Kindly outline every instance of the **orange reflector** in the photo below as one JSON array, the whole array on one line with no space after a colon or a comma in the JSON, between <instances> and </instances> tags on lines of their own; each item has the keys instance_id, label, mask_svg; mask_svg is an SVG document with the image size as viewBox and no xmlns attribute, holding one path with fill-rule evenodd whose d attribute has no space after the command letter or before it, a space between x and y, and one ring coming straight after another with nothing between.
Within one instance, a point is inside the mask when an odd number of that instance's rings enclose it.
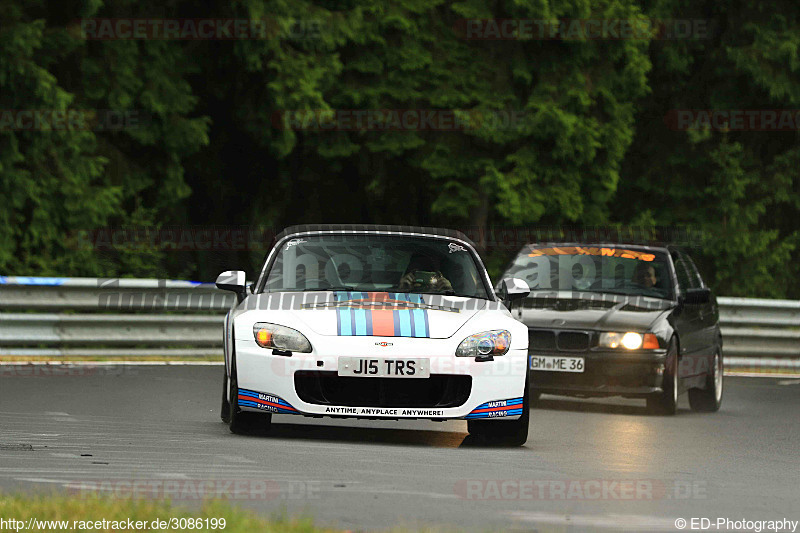
<instances>
[{"instance_id":1,"label":"orange reflector","mask_svg":"<svg viewBox=\"0 0 800 533\"><path fill-rule=\"evenodd\" d=\"M261 329L257 331L256 336L257 343L262 346L270 344L272 335L271 336L271 332L265 329Z\"/></svg>"},{"instance_id":2,"label":"orange reflector","mask_svg":"<svg viewBox=\"0 0 800 533\"><path fill-rule=\"evenodd\" d=\"M642 349L659 349L659 343L657 338L654 334L650 333L644 334Z\"/></svg>"}]
</instances>

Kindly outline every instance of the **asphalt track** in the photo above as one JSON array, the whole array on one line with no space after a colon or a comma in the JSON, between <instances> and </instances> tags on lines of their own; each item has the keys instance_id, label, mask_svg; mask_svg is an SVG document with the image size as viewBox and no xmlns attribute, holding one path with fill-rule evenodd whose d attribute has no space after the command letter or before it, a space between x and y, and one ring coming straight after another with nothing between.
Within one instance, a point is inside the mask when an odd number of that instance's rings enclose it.
<instances>
[{"instance_id":1,"label":"asphalt track","mask_svg":"<svg viewBox=\"0 0 800 533\"><path fill-rule=\"evenodd\" d=\"M581 400L546 396L532 413L530 439L523 449L481 448L466 435L466 422L317 420L278 414L270 436L234 436L218 418L221 366L144 366L62 370L4 367L0 367L0 490L48 491L65 490L77 497L98 489L121 498L171 496L178 505L197 506L198 495L216 492L265 515L279 510L313 516L318 524L353 529L438 525L445 529L555 531L676 531L675 519L697 517L765 520L786 518L800 521L800 485L799 425L800 379L727 378L722 411L710 415L691 412L683 395L677 417L648 416L642 402L621 399Z\"/></svg>"}]
</instances>

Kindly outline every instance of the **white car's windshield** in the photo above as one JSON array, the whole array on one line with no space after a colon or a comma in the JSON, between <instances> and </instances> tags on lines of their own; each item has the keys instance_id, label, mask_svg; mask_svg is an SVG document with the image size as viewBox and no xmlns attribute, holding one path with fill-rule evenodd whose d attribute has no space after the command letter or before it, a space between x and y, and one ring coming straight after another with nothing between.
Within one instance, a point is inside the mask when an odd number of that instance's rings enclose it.
<instances>
[{"instance_id":1,"label":"white car's windshield","mask_svg":"<svg viewBox=\"0 0 800 533\"><path fill-rule=\"evenodd\" d=\"M264 291L298 291L331 290L440 294L489 299L476 257L459 242L444 238L363 234L347 234L297 237L283 242L269 269Z\"/></svg>"}]
</instances>

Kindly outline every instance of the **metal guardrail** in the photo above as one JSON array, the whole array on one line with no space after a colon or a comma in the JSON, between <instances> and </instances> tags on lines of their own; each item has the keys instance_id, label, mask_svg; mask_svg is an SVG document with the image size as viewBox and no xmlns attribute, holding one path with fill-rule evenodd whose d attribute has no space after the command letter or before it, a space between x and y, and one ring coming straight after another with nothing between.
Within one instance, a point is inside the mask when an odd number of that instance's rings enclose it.
<instances>
[{"instance_id":1,"label":"metal guardrail","mask_svg":"<svg viewBox=\"0 0 800 533\"><path fill-rule=\"evenodd\" d=\"M164 355L186 356L221 355L223 315L234 302L234 295L217 289L214 284L177 280L12 277L0 277L0 355L38 355L54 357L66 355L125 355L129 356ZM731 356L788 360L800 357L800 301L719 297L719 304L725 354Z\"/></svg>"},{"instance_id":2,"label":"metal guardrail","mask_svg":"<svg viewBox=\"0 0 800 533\"><path fill-rule=\"evenodd\" d=\"M223 322L225 313L235 301L235 295L216 288L214 284L177 280L138 279L0 277L0 356L36 356L57 357L73 355L90 356L162 356L194 357L208 355L221 355Z\"/></svg>"},{"instance_id":3,"label":"metal guardrail","mask_svg":"<svg viewBox=\"0 0 800 533\"><path fill-rule=\"evenodd\" d=\"M168 311L179 310L191 312L226 312L234 302L235 296L231 293L218 290L214 284L179 280L101 278L9 277L0 276L0 311L19 310L51 310L68 311L75 310Z\"/></svg>"},{"instance_id":4,"label":"metal guardrail","mask_svg":"<svg viewBox=\"0 0 800 533\"><path fill-rule=\"evenodd\" d=\"M778 358L800 357L800 301L723 297L719 297L720 320L725 355L733 355Z\"/></svg>"}]
</instances>

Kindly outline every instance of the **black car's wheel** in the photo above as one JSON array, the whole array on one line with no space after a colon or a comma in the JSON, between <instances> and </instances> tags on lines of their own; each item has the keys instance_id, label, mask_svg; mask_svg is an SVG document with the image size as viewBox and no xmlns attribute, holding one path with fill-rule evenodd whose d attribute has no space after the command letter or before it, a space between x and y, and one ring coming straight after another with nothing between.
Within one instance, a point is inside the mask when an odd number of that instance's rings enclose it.
<instances>
[{"instance_id":1,"label":"black car's wheel","mask_svg":"<svg viewBox=\"0 0 800 533\"><path fill-rule=\"evenodd\" d=\"M666 358L666 363L664 371L661 391L647 398L647 409L654 414L667 415L673 415L677 412L678 394L678 350L677 343L674 336L670 342Z\"/></svg>"},{"instance_id":2,"label":"black car's wheel","mask_svg":"<svg viewBox=\"0 0 800 533\"><path fill-rule=\"evenodd\" d=\"M523 394L522 413L518 420L468 420L468 432L472 435L489 444L507 446L522 446L527 441L528 435L530 412L530 404L529 400L530 396L528 378L526 377L525 385Z\"/></svg>"},{"instance_id":3,"label":"black car's wheel","mask_svg":"<svg viewBox=\"0 0 800 533\"><path fill-rule=\"evenodd\" d=\"M230 403L228 399L228 394L229 390L228 387L227 370L223 367L223 383L222 398L220 414L221 419L225 423L230 423Z\"/></svg>"},{"instance_id":4,"label":"black car's wheel","mask_svg":"<svg viewBox=\"0 0 800 533\"><path fill-rule=\"evenodd\" d=\"M706 385L706 389L689 388L688 395L690 406L694 411L707 412L715 412L720 408L723 390L723 360L719 349L716 350L710 370L707 376Z\"/></svg>"},{"instance_id":5,"label":"black car's wheel","mask_svg":"<svg viewBox=\"0 0 800 533\"><path fill-rule=\"evenodd\" d=\"M238 387L235 362L235 358L232 363L233 366L230 381L229 379L230 392L229 427L231 432L237 434L249 434L265 432L270 428L271 422L271 413L258 413L242 411L239 406L238 401Z\"/></svg>"}]
</instances>

